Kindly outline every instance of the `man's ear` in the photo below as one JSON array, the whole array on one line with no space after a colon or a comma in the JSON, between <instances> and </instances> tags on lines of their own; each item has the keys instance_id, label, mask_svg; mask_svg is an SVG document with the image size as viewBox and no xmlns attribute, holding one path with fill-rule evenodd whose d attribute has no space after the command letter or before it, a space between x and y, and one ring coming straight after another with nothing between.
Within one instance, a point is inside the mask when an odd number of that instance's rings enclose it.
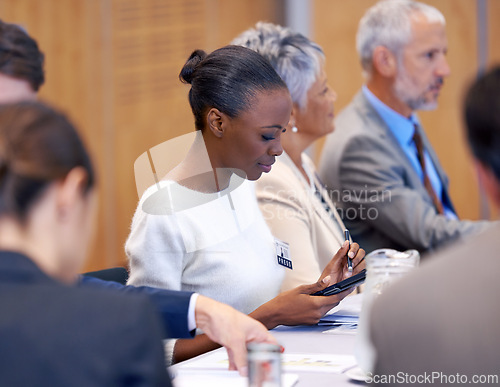
<instances>
[{"instance_id":1,"label":"man's ear","mask_svg":"<svg viewBox=\"0 0 500 387\"><path fill-rule=\"evenodd\" d=\"M378 46L374 49L372 59L375 70L383 76L389 78L395 77L397 74L397 58L387 47L383 46Z\"/></svg>"},{"instance_id":2,"label":"man's ear","mask_svg":"<svg viewBox=\"0 0 500 387\"><path fill-rule=\"evenodd\" d=\"M225 123L222 121L225 121L225 115L216 108L211 108L207 115L207 125L209 130L218 138L222 138L224 133L225 127Z\"/></svg>"},{"instance_id":3,"label":"man's ear","mask_svg":"<svg viewBox=\"0 0 500 387\"><path fill-rule=\"evenodd\" d=\"M483 163L475 159L474 163L477 171L479 182L486 192L488 196L499 209L500 207L500 182L491 168L487 166Z\"/></svg>"},{"instance_id":4,"label":"man's ear","mask_svg":"<svg viewBox=\"0 0 500 387\"><path fill-rule=\"evenodd\" d=\"M74 207L82 200L84 193L84 188L88 179L88 175L84 168L80 167L74 167L66 176L66 177L59 182L57 188L57 201L56 203L58 214L64 220Z\"/></svg>"}]
</instances>

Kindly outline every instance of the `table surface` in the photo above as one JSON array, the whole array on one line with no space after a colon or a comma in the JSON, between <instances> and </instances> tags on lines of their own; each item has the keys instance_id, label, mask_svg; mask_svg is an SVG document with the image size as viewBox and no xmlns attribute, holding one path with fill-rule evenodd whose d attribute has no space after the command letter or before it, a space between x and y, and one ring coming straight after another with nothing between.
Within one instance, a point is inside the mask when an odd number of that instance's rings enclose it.
<instances>
[{"instance_id":1,"label":"table surface","mask_svg":"<svg viewBox=\"0 0 500 387\"><path fill-rule=\"evenodd\" d=\"M332 327L314 325L316 326L307 326L287 327L281 326L271 331L271 332L281 345L285 346L285 353L294 354L303 354L312 353L319 354L323 353L328 354L354 355L356 336L354 333L323 333L326 331L332 329ZM299 375L299 379L295 386L298 387L308 387L313 386L317 387L346 386L352 387L356 385L365 385L365 383L352 380L344 373L339 374L328 372L292 372ZM208 355L208 353L195 358L178 364L174 368L182 368L186 365Z\"/></svg>"},{"instance_id":2,"label":"table surface","mask_svg":"<svg viewBox=\"0 0 500 387\"><path fill-rule=\"evenodd\" d=\"M272 334L285 349L285 353L290 354L329 354L350 355L354 356L356 341L356 330L343 330L337 327L316 325L312 326L299 326L293 327L279 326L271 331ZM298 387L318 387L345 386L352 387L357 385L362 386L367 384L350 379L345 372L340 374L329 372L307 372L303 371L299 372L291 371L299 375L299 379L295 386ZM358 315L361 307L362 295L356 295L351 297L347 297L338 307L333 309L331 312L341 309L344 311L353 311ZM182 368L192 362L194 362L209 354L205 354L175 365L174 368Z\"/></svg>"},{"instance_id":3,"label":"table surface","mask_svg":"<svg viewBox=\"0 0 500 387\"><path fill-rule=\"evenodd\" d=\"M319 326L300 326L296 327L279 327L271 332L285 348L286 353L319 353L349 355L354 355L356 338L355 334L346 334L322 333L325 331L331 329L331 327ZM294 386L301 387L308 387L312 386L319 387L344 386L365 385L365 383L352 380L344 373L340 374L313 372L300 372L298 383Z\"/></svg>"}]
</instances>

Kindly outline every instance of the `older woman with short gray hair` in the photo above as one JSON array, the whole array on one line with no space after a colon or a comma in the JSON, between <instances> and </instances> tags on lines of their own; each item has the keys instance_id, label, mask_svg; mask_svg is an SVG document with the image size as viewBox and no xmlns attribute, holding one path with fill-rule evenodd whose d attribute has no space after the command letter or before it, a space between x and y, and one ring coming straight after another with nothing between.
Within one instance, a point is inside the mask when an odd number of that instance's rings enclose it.
<instances>
[{"instance_id":1,"label":"older woman with short gray hair","mask_svg":"<svg viewBox=\"0 0 500 387\"><path fill-rule=\"evenodd\" d=\"M291 118L286 133L281 136L284 153L277 160L272 172L261 177L258 181L256 190L260 208L274 236L288 243L293 263L293 270L287 270L282 286L282 290L290 289L300 284L309 283L315 280L344 241L343 230L345 228L326 190L318 179L313 162L304 152L314 141L326 135L334 130L334 103L337 94L328 85L325 69L325 56L320 46L301 34L294 32L288 28L268 23L258 22L255 27L244 32L233 40L232 44L243 45L256 51L268 59L274 68L286 83L292 96L293 108Z\"/></svg>"}]
</instances>

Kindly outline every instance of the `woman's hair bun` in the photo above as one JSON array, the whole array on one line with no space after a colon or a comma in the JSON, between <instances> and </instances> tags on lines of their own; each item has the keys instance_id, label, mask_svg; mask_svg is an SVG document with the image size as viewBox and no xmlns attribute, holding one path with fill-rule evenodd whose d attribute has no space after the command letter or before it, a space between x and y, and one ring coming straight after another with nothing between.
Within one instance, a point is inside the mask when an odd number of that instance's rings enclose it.
<instances>
[{"instance_id":1,"label":"woman's hair bun","mask_svg":"<svg viewBox=\"0 0 500 387\"><path fill-rule=\"evenodd\" d=\"M196 69L203 60L207 55L205 51L201 50L193 51L183 67L179 75L180 82L191 84L193 79L193 75Z\"/></svg>"}]
</instances>

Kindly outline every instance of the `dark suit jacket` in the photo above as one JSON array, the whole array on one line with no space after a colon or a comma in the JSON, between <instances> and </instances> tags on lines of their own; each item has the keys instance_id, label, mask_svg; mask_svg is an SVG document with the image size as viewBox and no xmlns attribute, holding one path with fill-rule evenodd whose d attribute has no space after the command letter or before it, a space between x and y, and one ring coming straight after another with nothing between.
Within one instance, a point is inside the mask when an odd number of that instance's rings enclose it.
<instances>
[{"instance_id":1,"label":"dark suit jacket","mask_svg":"<svg viewBox=\"0 0 500 387\"><path fill-rule=\"evenodd\" d=\"M112 289L121 293L129 295L138 294L147 296L153 304L160 315L163 323L164 331L168 336L168 338L191 338L195 335L195 330L191 331L188 330L188 312L190 300L193 292L167 290L163 289L144 286L140 287L136 287L131 285L124 285L111 281L107 281L84 275L80 277L79 286L87 288L92 287L100 289Z\"/></svg>"},{"instance_id":2,"label":"dark suit jacket","mask_svg":"<svg viewBox=\"0 0 500 387\"><path fill-rule=\"evenodd\" d=\"M19 253L0 251L0 385L5 386L62 386L170 386L164 363L164 355L161 340L161 327L154 309L145 298L132 295L124 296L116 292L66 286L47 276L29 259Z\"/></svg>"},{"instance_id":3,"label":"dark suit jacket","mask_svg":"<svg viewBox=\"0 0 500 387\"><path fill-rule=\"evenodd\" d=\"M439 378L432 381L434 385L448 385L443 375L466 375L469 381L460 385L472 385L472 376L477 375L496 375L497 379L490 379L489 384L499 385L500 379L500 310L498 303L500 292L500 237L500 227L496 226L472 239L441 252L430 260L424 261L421 268L411 273L389 288L374 302L371 314L371 338L377 352L375 370L378 375L395 375L399 372L414 375L436 372Z\"/></svg>"},{"instance_id":4,"label":"dark suit jacket","mask_svg":"<svg viewBox=\"0 0 500 387\"><path fill-rule=\"evenodd\" d=\"M436 212L432 201L416 171L389 128L366 98L360 91L336 119L334 132L328 136L321 157L319 172L322 179L332 193L332 199L341 209L344 221L354 239L368 252L380 248L394 248L398 250L414 249L425 251L440 246L461 236L482 230L489 226L487 222L473 222L448 219ZM434 164L445 189L448 185L448 180L430 143L423 132L423 142Z\"/></svg>"}]
</instances>

